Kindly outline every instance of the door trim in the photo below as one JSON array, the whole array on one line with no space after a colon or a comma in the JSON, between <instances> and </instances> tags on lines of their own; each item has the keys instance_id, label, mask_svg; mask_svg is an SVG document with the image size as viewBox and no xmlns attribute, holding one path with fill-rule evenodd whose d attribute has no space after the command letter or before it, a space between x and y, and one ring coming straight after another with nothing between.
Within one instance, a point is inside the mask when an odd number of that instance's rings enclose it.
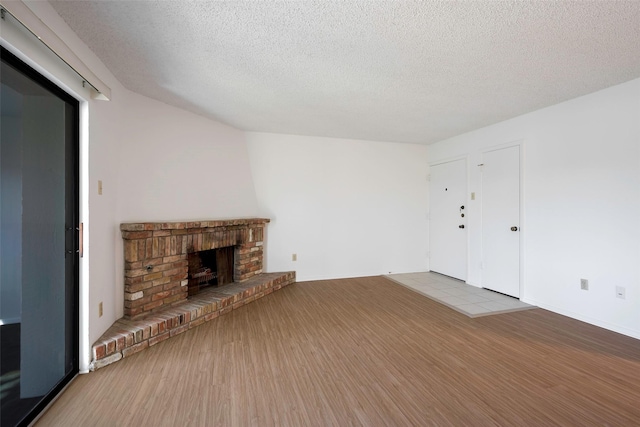
<instances>
[{"instance_id":1,"label":"door trim","mask_svg":"<svg viewBox=\"0 0 640 427\"><path fill-rule=\"evenodd\" d=\"M91 97L91 89L85 88L77 73L30 33L26 34L21 31L14 30L22 27L21 23L16 26L7 24L7 38L0 39L0 45L37 72L52 82L69 95L79 102L80 114L80 183L80 220L84 225L84 257L80 259L79 307L80 313L79 338L79 363L80 373L88 373L91 360L91 329L89 290L90 272L89 268L90 252L90 216L89 195L90 191L89 178L89 101Z\"/></svg>"}]
</instances>

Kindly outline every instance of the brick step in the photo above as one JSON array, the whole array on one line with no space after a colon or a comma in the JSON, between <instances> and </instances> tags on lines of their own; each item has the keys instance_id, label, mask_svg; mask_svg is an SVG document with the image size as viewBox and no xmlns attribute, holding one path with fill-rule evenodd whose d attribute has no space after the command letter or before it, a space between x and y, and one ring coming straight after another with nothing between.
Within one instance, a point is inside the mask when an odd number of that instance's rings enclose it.
<instances>
[{"instance_id":1,"label":"brick step","mask_svg":"<svg viewBox=\"0 0 640 427\"><path fill-rule=\"evenodd\" d=\"M227 284L219 288L212 288L206 289L184 301L169 307L164 308L145 317L133 320L122 318L114 323L94 344L92 348L93 361L90 366L90 370L94 371L147 348L242 306L295 282L295 272L283 273L262 273L243 282Z\"/></svg>"}]
</instances>

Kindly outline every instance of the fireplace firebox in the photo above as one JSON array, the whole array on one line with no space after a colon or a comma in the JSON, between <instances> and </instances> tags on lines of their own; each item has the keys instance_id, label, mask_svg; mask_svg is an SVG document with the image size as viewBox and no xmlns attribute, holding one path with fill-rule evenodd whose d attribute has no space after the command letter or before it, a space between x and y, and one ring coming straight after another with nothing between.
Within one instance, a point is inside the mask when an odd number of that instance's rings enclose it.
<instances>
[{"instance_id":1,"label":"fireplace firebox","mask_svg":"<svg viewBox=\"0 0 640 427\"><path fill-rule=\"evenodd\" d=\"M197 295L201 289L212 286L221 286L233 282L234 248L230 246L228 247L188 253L188 296Z\"/></svg>"}]
</instances>

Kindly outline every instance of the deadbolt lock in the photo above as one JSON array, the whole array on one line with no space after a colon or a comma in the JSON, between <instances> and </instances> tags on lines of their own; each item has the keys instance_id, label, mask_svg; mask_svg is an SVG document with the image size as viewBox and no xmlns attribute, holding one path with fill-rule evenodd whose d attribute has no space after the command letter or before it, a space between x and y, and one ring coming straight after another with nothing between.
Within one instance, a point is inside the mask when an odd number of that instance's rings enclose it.
<instances>
[{"instance_id":1,"label":"deadbolt lock","mask_svg":"<svg viewBox=\"0 0 640 427\"><path fill-rule=\"evenodd\" d=\"M512 226L510 229L515 232L516 231L518 231L518 227L516 226Z\"/></svg>"}]
</instances>

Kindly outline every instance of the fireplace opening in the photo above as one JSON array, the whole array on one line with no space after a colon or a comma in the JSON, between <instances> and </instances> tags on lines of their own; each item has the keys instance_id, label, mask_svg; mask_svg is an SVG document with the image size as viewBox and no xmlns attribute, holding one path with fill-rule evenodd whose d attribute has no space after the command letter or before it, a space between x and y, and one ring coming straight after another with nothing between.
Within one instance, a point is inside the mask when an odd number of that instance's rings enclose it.
<instances>
[{"instance_id":1,"label":"fireplace opening","mask_svg":"<svg viewBox=\"0 0 640 427\"><path fill-rule=\"evenodd\" d=\"M188 296L196 295L202 289L213 286L221 286L233 282L234 258L234 246L220 248L202 251L194 252L188 254Z\"/></svg>"}]
</instances>

